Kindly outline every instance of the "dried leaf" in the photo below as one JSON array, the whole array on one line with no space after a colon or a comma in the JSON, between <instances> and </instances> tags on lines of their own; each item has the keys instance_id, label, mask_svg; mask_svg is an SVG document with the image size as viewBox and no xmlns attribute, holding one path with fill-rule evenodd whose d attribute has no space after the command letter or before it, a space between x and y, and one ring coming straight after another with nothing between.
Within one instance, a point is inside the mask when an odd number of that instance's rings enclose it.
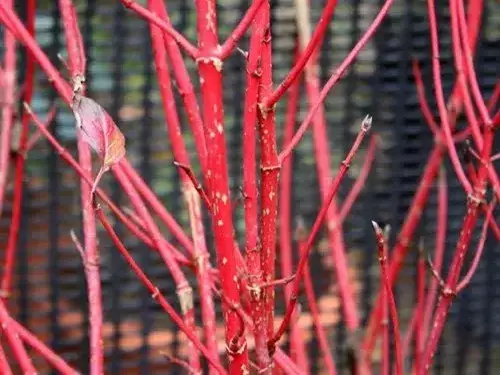
<instances>
[{"instance_id":1,"label":"dried leaf","mask_svg":"<svg viewBox=\"0 0 500 375\"><path fill-rule=\"evenodd\" d=\"M99 156L102 161L101 167L96 177L92 191L93 193L102 175L114 164L120 161L124 156L126 152L125 145L125 138L113 120L101 106L92 99L76 94L73 100L73 110L76 120L76 126L81 132L83 138Z\"/></svg>"}]
</instances>

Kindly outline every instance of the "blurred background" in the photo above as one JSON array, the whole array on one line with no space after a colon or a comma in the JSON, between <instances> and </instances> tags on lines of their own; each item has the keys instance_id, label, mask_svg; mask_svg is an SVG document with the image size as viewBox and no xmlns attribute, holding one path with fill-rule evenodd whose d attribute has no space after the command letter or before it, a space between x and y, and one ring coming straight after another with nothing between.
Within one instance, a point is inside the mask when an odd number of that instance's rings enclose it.
<instances>
[{"instance_id":1,"label":"blurred background","mask_svg":"<svg viewBox=\"0 0 500 375\"><path fill-rule=\"evenodd\" d=\"M358 305L365 322L379 285L379 269L370 220L392 225L391 240L393 244L416 188L434 139L420 112L411 68L412 58L420 60L431 106L435 109L432 92L428 22L425 1L403 0L396 1L387 19L348 72L325 101L333 172L337 167L357 133L361 119L367 114L373 115L373 130L381 136L376 159L365 187L344 225L352 281L356 288ZM70 238L70 229L80 232L81 214L78 178L42 138L28 158L19 253L12 306L20 321L84 373L88 372L88 331L86 287L81 258ZM174 167L158 91L147 24L114 0L75 0L87 55L89 95L108 110L126 136L128 157L178 220L187 227L187 215L182 202L177 171ZM169 369L161 349L182 358L184 338L139 283L103 233L100 237L107 374L148 374ZM498 243L490 235L479 268L470 285L454 303L435 362L435 374L496 374L500 368L500 289L493 287L500 277L500 255ZM324 83L375 16L382 2L377 0L344 0L339 2L320 53L320 77ZM340 315L335 280L326 235L322 233L310 262L322 317L335 353L335 360L342 369L346 362L346 334ZM233 197L238 196L242 173L241 157L245 59L236 51L224 65L225 120ZM293 219L303 218L309 228L320 204L312 140L309 131L294 154ZM484 96L489 98L498 73L497 58L500 54L500 14L497 0L485 0L485 9L476 58L476 66ZM275 0L272 4L274 82L281 81L292 64L296 33L294 0ZM50 131L75 155L76 145L73 115L57 97L43 73L38 69L33 107L43 118L54 103L59 111ZM56 54L66 55L57 1L40 0L37 5L36 38L54 63L64 70ZM174 286L168 271L159 258L116 223L116 229L141 265L179 310ZM465 209L465 197L448 165L449 213L445 269L450 260ZM403 328L409 319L415 299L415 266L417 254L416 250L410 252L396 288L396 295ZM448 11L444 2L438 2L443 81L447 96L450 92L454 79ZM173 25L191 40L196 41L194 1L166 1ZM224 40L248 7L251 0L218 0L220 37ZM433 252L436 224L436 191L434 187L415 239L423 238L426 251ZM11 214L12 178L11 172L0 228L0 254L3 258ZM299 323L306 328L310 358L320 358L306 302ZM340 190L339 201L343 199L360 171L366 144L355 160ZM107 174L102 183L114 200L126 207L128 203L111 176ZM312 26L317 24L324 1L312 0L311 5ZM281 142L286 98L277 107L277 124ZM194 156L194 148L185 113L181 110L187 145ZM241 207L235 210L235 222L240 239L244 228ZM24 49L19 48L19 83L23 80ZM307 112L307 100L303 89L299 121ZM278 316L283 312L282 292L277 291ZM51 372L41 361L34 361L43 374ZM188 62L194 85L198 84L193 63ZM24 2L18 1L15 9L24 17ZM311 369L312 373L321 373L320 359ZM246 50L247 42L244 38L239 47ZM190 274L194 287L197 278Z\"/></svg>"}]
</instances>

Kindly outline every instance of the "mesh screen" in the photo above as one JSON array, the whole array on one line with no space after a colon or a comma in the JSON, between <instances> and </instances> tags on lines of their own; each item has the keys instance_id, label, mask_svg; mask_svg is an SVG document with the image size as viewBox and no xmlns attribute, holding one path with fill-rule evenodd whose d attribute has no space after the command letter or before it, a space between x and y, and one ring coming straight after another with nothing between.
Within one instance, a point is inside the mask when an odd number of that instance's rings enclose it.
<instances>
[{"instance_id":1,"label":"mesh screen","mask_svg":"<svg viewBox=\"0 0 500 375\"><path fill-rule=\"evenodd\" d=\"M395 3L386 21L346 75L325 100L333 172L354 139L361 119L368 113L374 117L374 130L381 136L376 160L363 192L344 225L351 274L357 288L358 304L365 320L379 285L379 273L370 219L390 224L395 238L411 201L434 139L421 116L411 70L412 57L420 59L429 96L431 85L429 34L425 1L403 0ZM70 229L81 230L79 180L42 139L30 154L27 165L21 236L13 306L19 320L84 373L88 372L88 328L86 290L82 262L70 239ZM147 24L126 10L117 0L76 1L80 24L87 52L89 94L110 112L126 136L129 158L180 223L187 227L187 215L180 199L180 188L165 127L155 73ZM166 369L166 361L158 352L168 347L182 357L183 339L174 326L137 281L103 233L100 237L105 328L106 365L109 374L152 373ZM495 374L500 366L500 294L494 290L500 261L497 243L490 238L478 270L469 288L463 292L454 304L435 363L435 372L450 374ZM320 63L321 78L324 83L371 21L383 2L377 0L340 1L321 50ZM232 192L237 197L241 183L241 133L243 110L245 61L241 54L235 52L224 66L224 88L225 114ZM311 259L315 286L323 316L339 367L345 364L345 332L341 319L332 266L324 255L327 240L324 232ZM311 226L319 205L312 139L309 133L300 144L294 157L293 198L293 217L302 217ZM481 88L488 98L495 82L500 52L500 14L495 0L487 0L476 61ZM279 0L272 3L274 82L281 81L291 66L296 33L293 0ZM74 155L76 150L73 115L58 99L43 73L38 71L33 108L38 113L46 113L54 102L59 109L51 130ZM36 23L36 37L53 62L58 64L57 53L65 55L63 34L56 1L39 1ZM144 247L117 222L116 229L145 271L170 298L176 309L175 287L167 270L157 255ZM446 265L450 258L465 209L465 195L448 166L450 193ZM397 294L403 328L408 321L415 298L414 271L417 252L411 252L398 283ZM445 91L449 94L454 77L447 7L443 3L438 10L440 33ZM196 40L194 1L167 1L172 24L191 40ZM220 38L226 37L249 5L249 0L219 0ZM434 188L416 238L423 237L428 248L432 249L435 235L437 193ZM361 151L340 189L339 200L343 199L359 173L363 155ZM0 231L1 248L5 248L13 187L9 185ZM103 184L115 201L127 207L128 203L110 176L105 176ZM310 323L306 323L311 358L320 358ZM315 25L322 10L323 1L312 1L311 16ZM286 100L277 106L277 125L281 136ZM236 209L236 228L240 237L244 228L241 209ZM188 147L194 159L194 142L186 125L185 134ZM307 99L303 90L299 121L307 112ZM35 360L42 373L51 373L43 362ZM188 66L196 86L195 66L191 62ZM319 359L312 370L316 374L322 366ZM180 110L182 123L187 124L185 113ZM244 39L239 45L245 50L248 41ZM281 294L277 293L279 306L283 306Z\"/></svg>"}]
</instances>

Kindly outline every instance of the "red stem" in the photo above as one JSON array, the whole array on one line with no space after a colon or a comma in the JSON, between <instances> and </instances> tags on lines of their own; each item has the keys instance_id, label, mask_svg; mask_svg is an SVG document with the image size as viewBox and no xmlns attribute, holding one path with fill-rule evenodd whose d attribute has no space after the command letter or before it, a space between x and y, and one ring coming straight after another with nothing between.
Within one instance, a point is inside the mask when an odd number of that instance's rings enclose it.
<instances>
[{"instance_id":1,"label":"red stem","mask_svg":"<svg viewBox=\"0 0 500 375\"><path fill-rule=\"evenodd\" d=\"M27 144L29 121L29 115L24 111L22 115L21 133L20 137L19 148L15 157L15 165L14 188L12 208L12 214L5 254L5 259L3 263L3 273L1 283L1 293L5 302L10 294L18 239L22 213L23 183L25 164L25 157L27 148ZM31 103L34 87L35 60L29 51L26 56L25 78L23 94L23 100L28 103ZM27 13L26 28L31 35L34 35L36 6L36 0L30 0L26 2ZM11 33L6 32L5 38ZM0 202L0 216L2 211ZM0 201L4 199L0 196Z\"/></svg>"},{"instance_id":2,"label":"red stem","mask_svg":"<svg viewBox=\"0 0 500 375\"><path fill-rule=\"evenodd\" d=\"M4 303L1 299L0 301L0 314L1 330L5 336L7 340L15 357L19 364L24 374L34 375L38 373L37 372L33 365L31 360L19 336L15 331L12 326L11 319Z\"/></svg>"},{"instance_id":3,"label":"red stem","mask_svg":"<svg viewBox=\"0 0 500 375\"><path fill-rule=\"evenodd\" d=\"M389 315L389 302L388 293L385 287L385 279L381 272L380 283L380 288L382 297L382 303L381 328L382 332L381 361L381 375L390 375L390 338ZM388 251L387 246L385 243L382 257L379 256L379 259L388 258Z\"/></svg>"},{"instance_id":4,"label":"red stem","mask_svg":"<svg viewBox=\"0 0 500 375\"><path fill-rule=\"evenodd\" d=\"M87 281L87 285L89 316L90 364L90 375L96 375L102 374L104 370L103 325L102 295L100 274L99 251L97 246L96 223L91 200L91 188L82 177L80 181L84 244L85 249L84 268ZM83 50L83 43L78 27L75 8L71 0L59 0L59 6L64 27L70 72L73 78L85 75L85 54ZM92 171L92 161L90 149L79 131L77 143L80 164L84 172L90 175Z\"/></svg>"},{"instance_id":5,"label":"red stem","mask_svg":"<svg viewBox=\"0 0 500 375\"><path fill-rule=\"evenodd\" d=\"M448 190L445 170L443 168L439 174L438 187L438 191L437 226L435 244L435 252L433 262L435 268L437 272L441 272L446 246L447 225L448 215ZM436 279L432 278L431 282L425 303L425 310L422 327L426 338L428 334L430 322L431 321L438 289L438 284Z\"/></svg>"},{"instance_id":6,"label":"red stem","mask_svg":"<svg viewBox=\"0 0 500 375\"><path fill-rule=\"evenodd\" d=\"M16 332L22 340L36 351L55 369L64 375L77 375L80 373L71 367L59 356L55 353L41 341L32 333L27 329L16 321L11 318L10 323Z\"/></svg>"},{"instance_id":7,"label":"red stem","mask_svg":"<svg viewBox=\"0 0 500 375\"><path fill-rule=\"evenodd\" d=\"M425 308L425 289L426 265L425 258L423 254L423 248L419 248L419 253L417 267L417 295L415 329L415 349L414 360L416 371L418 372L421 366L421 362L422 352L424 348L424 337L425 333L423 323Z\"/></svg>"},{"instance_id":8,"label":"red stem","mask_svg":"<svg viewBox=\"0 0 500 375\"><path fill-rule=\"evenodd\" d=\"M8 175L10 162L11 143L12 139L11 135L14 122L14 116L15 112L14 107L15 103L16 75L16 42L15 37L12 32L6 29L4 33L3 49L4 53L2 99L3 100L0 136L0 217L3 211L4 198ZM1 6L13 12L13 0L5 0Z\"/></svg>"},{"instance_id":9,"label":"red stem","mask_svg":"<svg viewBox=\"0 0 500 375\"><path fill-rule=\"evenodd\" d=\"M142 18L149 22L154 24L176 41L185 51L192 59L196 59L199 53L198 49L194 46L181 34L174 29L171 24L164 21L158 16L152 12L142 6L136 2L132 0L121 0L124 6L128 8L133 11Z\"/></svg>"},{"instance_id":10,"label":"red stem","mask_svg":"<svg viewBox=\"0 0 500 375\"><path fill-rule=\"evenodd\" d=\"M239 304L240 300L237 266L235 252L238 251L235 244L229 184L223 109L222 72L222 62L215 52L219 49L217 30L216 4L214 0L196 0L198 41L200 53L197 62L201 86L205 139L210 139L211 146L207 150L208 167L205 174L213 210L212 221L222 292L231 303ZM229 373L240 373L248 371L248 357L245 337L238 337L240 322L238 314L224 305L224 314L226 333L226 344L230 361L229 366ZM232 350L234 339L239 339L236 350Z\"/></svg>"},{"instance_id":11,"label":"red stem","mask_svg":"<svg viewBox=\"0 0 500 375\"><path fill-rule=\"evenodd\" d=\"M151 293L151 297L160 305L180 329L194 344L207 359L214 368L222 374L226 373L219 363L218 360L213 358L206 347L205 348L192 329L186 325L182 319L172 307L164 296L154 284L149 279L132 257L121 241L111 225L103 211L97 207L96 212L97 216L119 252L120 252L136 275L149 291Z\"/></svg>"},{"instance_id":12,"label":"red stem","mask_svg":"<svg viewBox=\"0 0 500 375\"><path fill-rule=\"evenodd\" d=\"M497 82L496 82L492 93L488 103L488 111L492 112L495 108L500 98L500 79L497 79Z\"/></svg>"},{"instance_id":13,"label":"red stem","mask_svg":"<svg viewBox=\"0 0 500 375\"><path fill-rule=\"evenodd\" d=\"M279 240L281 271L281 275L291 275L293 272L292 243L291 239L292 233L290 219L292 216L291 206L292 202L292 155L283 162L281 172L279 202ZM297 119L298 104L300 97L300 80L296 80L289 89L287 108L284 123L284 128L283 143L287 144L293 136L294 129ZM290 335L290 349L291 355L301 370L306 371L309 369L309 363L303 338L303 333L299 323L291 326ZM287 284L284 288L284 292L285 300L290 300L292 292L291 285Z\"/></svg>"},{"instance_id":14,"label":"red stem","mask_svg":"<svg viewBox=\"0 0 500 375\"><path fill-rule=\"evenodd\" d=\"M360 172L354 184L351 188L345 199L342 203L342 205L339 211L338 218L339 225L342 225L346 218L349 214L352 208L358 197L365 185L365 183L373 165L375 159L375 155L377 147L377 143L379 138L377 135L373 135L370 140L364 162Z\"/></svg>"},{"instance_id":15,"label":"red stem","mask_svg":"<svg viewBox=\"0 0 500 375\"><path fill-rule=\"evenodd\" d=\"M467 287L475 273L479 264L484 247L485 243L487 237L488 223L492 218L492 214L494 210L496 202L493 200L490 205L484 222L479 241L475 254L473 261L468 272L458 284L456 289L456 293L458 293Z\"/></svg>"},{"instance_id":16,"label":"red stem","mask_svg":"<svg viewBox=\"0 0 500 375\"><path fill-rule=\"evenodd\" d=\"M326 215L329 206L335 196L340 184L348 169L351 162L354 157L371 125L371 117L367 116L362 123L360 131L349 152L344 160L341 164L339 171L331 183L327 199L323 202L320 210L316 218L307 240L304 252L302 252L293 283L292 296L287 305L285 316L281 324L276 333L270 341L269 346L274 345L281 337L290 323L293 311L296 304L300 288L300 284L303 274L304 267L318 232Z\"/></svg>"},{"instance_id":17,"label":"red stem","mask_svg":"<svg viewBox=\"0 0 500 375\"><path fill-rule=\"evenodd\" d=\"M346 57L330 78L321 91L319 99L310 110L290 143L281 152L279 156L280 161L284 160L298 143L305 133L317 111L321 106L329 92L340 79L348 68L352 64L359 53L374 34L387 14L395 0L385 0L384 4L371 24L360 39Z\"/></svg>"},{"instance_id":18,"label":"red stem","mask_svg":"<svg viewBox=\"0 0 500 375\"><path fill-rule=\"evenodd\" d=\"M252 23L252 22L256 17L260 8L260 7L264 0L254 0L249 8L240 22L233 30L229 36L226 40L222 45L219 52L222 60L228 57L235 47L240 39L241 39Z\"/></svg>"},{"instance_id":19,"label":"red stem","mask_svg":"<svg viewBox=\"0 0 500 375\"><path fill-rule=\"evenodd\" d=\"M406 217L398 237L397 242L393 251L393 258L389 270L390 281L394 284L408 252L408 246L418 225L429 194L430 188L437 173L446 149L444 145L440 143L436 143L432 152L428 160L418 188L415 194L408 214ZM363 345L365 356L369 357L374 347L379 328L380 315L381 311L380 306L380 295L379 295L372 310L369 320ZM478 38L481 21L480 15L482 8L477 6L483 3L473 1L469 3L470 7L469 14L469 43L474 50ZM463 97L456 82L448 105L450 113L450 124L454 127L461 110ZM500 193L500 189L496 190Z\"/></svg>"},{"instance_id":20,"label":"red stem","mask_svg":"<svg viewBox=\"0 0 500 375\"><path fill-rule=\"evenodd\" d=\"M337 373L335 363L332 356L333 352L328 342L328 337L321 320L320 313L317 303L317 298L315 294L308 260L304 267L304 288L315 330L316 335L325 365L326 370L328 374L334 375ZM305 236L299 236L299 241L298 245L301 255L306 249ZM298 230L305 233L305 228L299 229Z\"/></svg>"},{"instance_id":21,"label":"red stem","mask_svg":"<svg viewBox=\"0 0 500 375\"><path fill-rule=\"evenodd\" d=\"M202 120L197 100L191 80L178 45L174 39L167 34L164 34L165 45L179 92L181 96L191 128L195 145L198 155L202 171L206 173L207 155L206 144ZM148 6L157 13L159 17L165 21L169 25L171 25L166 6L162 0L148 0Z\"/></svg>"},{"instance_id":22,"label":"red stem","mask_svg":"<svg viewBox=\"0 0 500 375\"><path fill-rule=\"evenodd\" d=\"M435 4L434 0L427 0L430 32L432 56L433 86L439 114L441 121L442 129L448 150L448 153L453 166L458 178L467 194L472 193L472 188L470 183L460 162L452 137L450 124L442 87L440 57L439 44L439 40L435 10ZM453 32L456 28L452 28Z\"/></svg>"},{"instance_id":23,"label":"red stem","mask_svg":"<svg viewBox=\"0 0 500 375\"><path fill-rule=\"evenodd\" d=\"M268 1L262 8L265 30L262 42L262 76L259 97L259 117L260 165L261 184L260 188L260 253L263 283L269 282L275 279L276 238L279 180L279 173L281 165L278 159L276 140L276 121L274 108L266 107L262 104L271 93L272 89L272 41L270 19L270 5ZM262 315L267 332L266 340L272 337L274 329L274 299L275 295L274 288L266 288L262 293L264 308ZM261 368L269 369L263 373L270 373L271 362L266 363L260 363ZM271 349L271 354L275 350Z\"/></svg>"},{"instance_id":24,"label":"red stem","mask_svg":"<svg viewBox=\"0 0 500 375\"><path fill-rule=\"evenodd\" d=\"M3 349L2 345L0 343L0 363L2 374L7 375L13 375L13 373L10 366L7 358Z\"/></svg>"},{"instance_id":25,"label":"red stem","mask_svg":"<svg viewBox=\"0 0 500 375\"><path fill-rule=\"evenodd\" d=\"M265 100L262 104L264 108L272 108L284 94L295 80L300 76L303 71L305 66L314 52L318 47L323 39L337 4L337 0L328 0L328 1L324 8L319 22L307 46L303 46L304 51L294 65L283 81Z\"/></svg>"},{"instance_id":26,"label":"red stem","mask_svg":"<svg viewBox=\"0 0 500 375\"><path fill-rule=\"evenodd\" d=\"M256 162L256 145L259 90L263 73L262 48L268 25L268 3L262 6L253 23L247 62L247 87L245 96L243 128L243 183L244 205L245 235L245 252L251 301L250 306L250 313L254 323L254 333L257 364L261 370L269 367L270 359L267 343L267 326L264 312L266 308L263 296L264 290L260 287L263 283L263 272L261 264L261 255L262 249L258 242L259 237L258 214Z\"/></svg>"},{"instance_id":27,"label":"red stem","mask_svg":"<svg viewBox=\"0 0 500 375\"><path fill-rule=\"evenodd\" d=\"M194 242L194 252L193 257L196 262L196 268L199 288L204 334L208 350L214 358L218 358L218 351L216 339L216 320L209 272L209 254L206 247L203 224L201 216L201 206L199 197L187 175L182 171L181 176L183 194L188 210ZM185 165L189 165L189 160L183 139L173 93L170 75L167 64L167 54L163 34L159 28L150 23L150 29L157 75L170 141L174 158ZM197 355L189 355L189 363L192 368L199 369L199 365L196 360ZM153 5L152 9L156 11L157 7Z\"/></svg>"},{"instance_id":28,"label":"red stem","mask_svg":"<svg viewBox=\"0 0 500 375\"><path fill-rule=\"evenodd\" d=\"M476 223L480 205L484 201L486 185L488 174L488 168L486 163L482 162L479 167L477 173L477 179L473 188L473 192L468 195L467 207L467 211L457 244L456 249L445 285L446 289L438 303L434 317L434 321L424 356L422 369L420 370L420 374L424 374L429 369L451 305L463 264L463 261L468 249L474 227ZM481 151L481 160L486 161L490 159L493 143L493 131L488 113L482 113L481 108L481 103L482 99L476 98L476 103L480 108L481 117L486 116L486 118L481 118L484 122L484 136L483 134L484 145ZM452 28L459 26L457 22L457 4L454 0L450 0L450 9L452 21ZM429 0L429 18L435 18L434 13L433 1ZM466 72L469 83L475 80L475 76L469 70ZM455 45L454 48L460 48L460 46ZM474 95L474 84L472 84L473 88Z\"/></svg>"},{"instance_id":29,"label":"red stem","mask_svg":"<svg viewBox=\"0 0 500 375\"><path fill-rule=\"evenodd\" d=\"M381 229L376 222L372 221L373 226L375 230L379 260L381 268L381 276L385 287L385 291L391 317L393 328L396 363L396 375L403 375L403 368L401 346L400 330L399 325L398 314L390 280L388 276L388 268L387 264L388 256L388 249L383 231Z\"/></svg>"}]
</instances>

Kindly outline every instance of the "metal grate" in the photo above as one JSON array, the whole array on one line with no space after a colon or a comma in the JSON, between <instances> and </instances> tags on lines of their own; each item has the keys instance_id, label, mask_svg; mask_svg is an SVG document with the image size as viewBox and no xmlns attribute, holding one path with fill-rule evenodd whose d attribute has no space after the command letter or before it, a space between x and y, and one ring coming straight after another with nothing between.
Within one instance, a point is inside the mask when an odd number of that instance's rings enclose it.
<instances>
[{"instance_id":1,"label":"metal grate","mask_svg":"<svg viewBox=\"0 0 500 375\"><path fill-rule=\"evenodd\" d=\"M397 1L387 20L359 57L356 64L325 101L332 162L335 169L354 136L360 119L368 112L374 116L374 128L382 137L376 161L362 195L345 224L344 229L352 272L359 285L359 305L365 318L378 288L378 264L374 255L371 219L391 224L393 234L397 234L422 172L433 138L420 113L411 71L411 58L416 57L421 61L427 88L431 88L427 16L424 1ZM88 372L87 307L85 281L81 261L70 240L69 230L80 228L78 180L73 173L42 140L28 160L15 300L15 307L21 321L84 373ZM154 70L147 25L113 0L76 1L88 58L88 78L90 93L116 119L127 138L130 159L182 224L187 225L187 218L179 199L180 191L165 129ZM129 271L106 237L101 235L101 248L107 365L110 374L152 373L166 368L158 351L166 346L181 350L181 337ZM436 373L457 374L495 374L500 362L500 294L493 288L498 279L500 259L497 242L490 241L478 271L471 284L454 305L436 361ZM340 2L324 43L320 60L322 81L326 80L369 23L382 2L377 0L352 0ZM244 58L236 52L224 66L225 121L227 125L232 191L237 195L241 177L241 135L244 89ZM301 143L294 158L294 216L301 216L310 225L319 206L311 137L307 135ZM500 16L495 0L487 0L476 61L483 91L488 96L495 82L499 44ZM295 40L294 0L273 1L273 19L274 81L279 82L290 68ZM337 310L339 301L332 297L333 270L318 251L312 257L316 291L332 317L328 331L335 348L336 363L345 363L344 332ZM56 1L39 1L36 26L37 38L54 63L57 54L65 49ZM175 291L168 272L156 254L146 249L116 223L116 228L139 262L175 305ZM464 196L449 167L450 198L447 245L449 258L464 211ZM177 29L195 41L195 16L192 1L167 1L172 21ZM397 289L403 324L409 319L414 293L414 256L409 257ZM221 36L227 35L249 4L249 0L219 0ZM76 149L72 115L63 105L51 130L73 153ZM450 91L454 76L448 27L440 27L445 90ZM56 97L42 72L38 72L34 109L45 114ZM430 248L433 244L436 216L434 191L419 230ZM128 204L110 177L106 176L103 183L113 194L113 199L123 205ZM0 225L0 241L4 246L11 211L7 203ZM359 170L358 165L354 165L340 193L341 200ZM323 2L312 0L313 25L318 20ZM282 102L277 109L277 123L281 131L285 109ZM439 10L439 25L449 25L444 4ZM240 235L243 228L242 212L236 212L236 229ZM186 130L188 148L194 156L193 141ZM300 117L306 113L307 102L304 94ZM313 337L308 350L318 353ZM36 363L45 374L50 372L42 363ZM181 122L186 123L185 114L180 110ZM6 201L12 197L10 186ZM194 65L188 65L194 77ZM314 362L314 373L320 370Z\"/></svg>"}]
</instances>

